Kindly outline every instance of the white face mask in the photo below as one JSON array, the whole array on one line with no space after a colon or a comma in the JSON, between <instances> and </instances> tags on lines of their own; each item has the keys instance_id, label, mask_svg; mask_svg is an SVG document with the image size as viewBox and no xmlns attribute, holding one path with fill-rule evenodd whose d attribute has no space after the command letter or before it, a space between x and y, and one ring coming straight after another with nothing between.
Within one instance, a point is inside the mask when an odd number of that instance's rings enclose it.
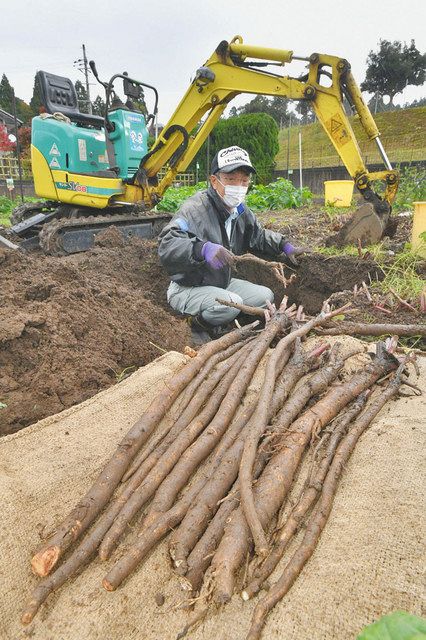
<instances>
[{"instance_id":1,"label":"white face mask","mask_svg":"<svg viewBox=\"0 0 426 640\"><path fill-rule=\"evenodd\" d=\"M248 187L240 185L224 185L217 177L217 179L224 188L224 195L222 198L225 204L229 207L236 207L245 201L245 197L248 191Z\"/></svg>"}]
</instances>

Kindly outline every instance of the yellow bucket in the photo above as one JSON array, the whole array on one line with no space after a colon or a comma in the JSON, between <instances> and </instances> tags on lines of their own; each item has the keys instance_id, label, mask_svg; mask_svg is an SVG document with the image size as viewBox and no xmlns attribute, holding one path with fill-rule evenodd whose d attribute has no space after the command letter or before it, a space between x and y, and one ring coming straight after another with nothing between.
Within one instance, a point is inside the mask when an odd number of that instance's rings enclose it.
<instances>
[{"instance_id":1,"label":"yellow bucket","mask_svg":"<svg viewBox=\"0 0 426 640\"><path fill-rule=\"evenodd\" d=\"M421 256L426 258L426 240L422 240L419 235L426 232L426 202L414 202L414 211L412 233L412 249L421 255Z\"/></svg>"},{"instance_id":2,"label":"yellow bucket","mask_svg":"<svg viewBox=\"0 0 426 640\"><path fill-rule=\"evenodd\" d=\"M340 207L350 207L352 198L354 184L353 180L338 180L334 181L324 181L325 193L325 204Z\"/></svg>"}]
</instances>

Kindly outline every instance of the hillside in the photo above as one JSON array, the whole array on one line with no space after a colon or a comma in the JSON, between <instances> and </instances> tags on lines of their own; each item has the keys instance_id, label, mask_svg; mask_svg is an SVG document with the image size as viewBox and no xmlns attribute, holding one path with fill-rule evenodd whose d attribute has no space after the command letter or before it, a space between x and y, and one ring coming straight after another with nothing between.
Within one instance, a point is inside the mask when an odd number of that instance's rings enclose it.
<instances>
[{"instance_id":1,"label":"hillside","mask_svg":"<svg viewBox=\"0 0 426 640\"><path fill-rule=\"evenodd\" d=\"M391 161L395 164L405 161L426 160L425 124L426 120L426 106L417 108L378 113L374 117L381 135L381 141ZM339 157L319 122L302 126L302 164L306 167L333 166L341 164ZM375 142L369 141L357 116L351 116L350 121L362 152L364 160L367 165L381 161ZM287 170L288 129L282 129L279 134L280 151L276 157L277 169ZM298 135L299 127L291 127L290 132L290 168L297 168L299 164Z\"/></svg>"}]
</instances>

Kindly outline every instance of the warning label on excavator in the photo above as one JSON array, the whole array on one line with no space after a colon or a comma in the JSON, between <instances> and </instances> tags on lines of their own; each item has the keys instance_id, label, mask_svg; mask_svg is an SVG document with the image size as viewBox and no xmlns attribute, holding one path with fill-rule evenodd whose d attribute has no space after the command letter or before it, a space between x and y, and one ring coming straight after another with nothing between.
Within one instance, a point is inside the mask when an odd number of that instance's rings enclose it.
<instances>
[{"instance_id":1,"label":"warning label on excavator","mask_svg":"<svg viewBox=\"0 0 426 640\"><path fill-rule=\"evenodd\" d=\"M60 165L56 157L53 157L49 164L50 167L55 168L60 168Z\"/></svg>"},{"instance_id":2,"label":"warning label on excavator","mask_svg":"<svg viewBox=\"0 0 426 640\"><path fill-rule=\"evenodd\" d=\"M79 158L81 162L82 161L86 162L87 160L87 154L86 141L83 139L78 139Z\"/></svg>"},{"instance_id":3,"label":"warning label on excavator","mask_svg":"<svg viewBox=\"0 0 426 640\"><path fill-rule=\"evenodd\" d=\"M49 152L49 155L60 156L61 154L56 144L57 143L53 143L51 148Z\"/></svg>"},{"instance_id":4,"label":"warning label on excavator","mask_svg":"<svg viewBox=\"0 0 426 640\"><path fill-rule=\"evenodd\" d=\"M328 130L336 145L341 146L345 144L350 141L350 136L342 119L341 115L337 113L329 119L326 123L327 130Z\"/></svg>"}]
</instances>

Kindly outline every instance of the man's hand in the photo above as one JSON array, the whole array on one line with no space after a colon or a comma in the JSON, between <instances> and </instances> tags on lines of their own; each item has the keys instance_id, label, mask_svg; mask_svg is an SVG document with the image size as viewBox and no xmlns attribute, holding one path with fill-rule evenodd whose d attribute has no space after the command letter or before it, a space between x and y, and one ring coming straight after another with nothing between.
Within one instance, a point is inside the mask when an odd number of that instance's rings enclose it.
<instances>
[{"instance_id":1,"label":"man's hand","mask_svg":"<svg viewBox=\"0 0 426 640\"><path fill-rule=\"evenodd\" d=\"M202 247L201 254L204 260L214 269L220 269L227 265L231 265L234 260L233 254L231 252L221 245L207 241Z\"/></svg>"},{"instance_id":2,"label":"man's hand","mask_svg":"<svg viewBox=\"0 0 426 640\"><path fill-rule=\"evenodd\" d=\"M296 257L307 253L312 253L312 250L304 247L297 247L293 246L290 242L285 242L282 247L283 254L287 258L291 264L292 264L298 267L299 263Z\"/></svg>"}]
</instances>

